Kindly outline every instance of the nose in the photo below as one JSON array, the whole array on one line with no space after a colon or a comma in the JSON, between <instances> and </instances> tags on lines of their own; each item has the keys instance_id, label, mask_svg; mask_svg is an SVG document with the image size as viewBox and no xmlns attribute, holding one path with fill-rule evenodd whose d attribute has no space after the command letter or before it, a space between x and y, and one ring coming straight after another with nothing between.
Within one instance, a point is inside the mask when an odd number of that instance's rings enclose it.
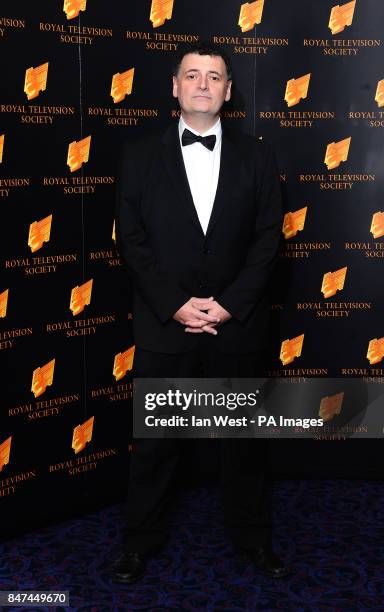
<instances>
[{"instance_id":1,"label":"nose","mask_svg":"<svg viewBox=\"0 0 384 612\"><path fill-rule=\"evenodd\" d=\"M203 74L201 76L199 87L202 90L206 90L208 87L208 83L207 76Z\"/></svg>"}]
</instances>

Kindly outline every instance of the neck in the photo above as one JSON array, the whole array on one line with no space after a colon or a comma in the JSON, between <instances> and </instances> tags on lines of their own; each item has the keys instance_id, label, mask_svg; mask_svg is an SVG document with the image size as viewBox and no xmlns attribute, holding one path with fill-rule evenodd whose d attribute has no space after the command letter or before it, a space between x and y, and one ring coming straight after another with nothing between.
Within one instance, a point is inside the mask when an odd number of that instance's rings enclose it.
<instances>
[{"instance_id":1,"label":"neck","mask_svg":"<svg viewBox=\"0 0 384 612\"><path fill-rule=\"evenodd\" d=\"M185 123L200 134L207 131L216 124L220 116L218 113L215 117L207 116L203 114L199 115L192 115L185 113L182 110L181 115Z\"/></svg>"}]
</instances>

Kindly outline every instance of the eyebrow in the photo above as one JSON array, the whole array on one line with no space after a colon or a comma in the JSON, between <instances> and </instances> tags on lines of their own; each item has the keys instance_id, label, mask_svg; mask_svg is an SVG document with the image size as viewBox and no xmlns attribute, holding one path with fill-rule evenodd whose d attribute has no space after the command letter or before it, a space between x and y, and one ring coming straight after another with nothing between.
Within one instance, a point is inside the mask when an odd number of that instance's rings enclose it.
<instances>
[{"instance_id":1,"label":"eyebrow","mask_svg":"<svg viewBox=\"0 0 384 612\"><path fill-rule=\"evenodd\" d=\"M215 70L210 70L209 69L208 74L214 74L220 76L223 74ZM194 72L200 72L200 70L196 68L192 68L187 70L186 69L185 73Z\"/></svg>"}]
</instances>

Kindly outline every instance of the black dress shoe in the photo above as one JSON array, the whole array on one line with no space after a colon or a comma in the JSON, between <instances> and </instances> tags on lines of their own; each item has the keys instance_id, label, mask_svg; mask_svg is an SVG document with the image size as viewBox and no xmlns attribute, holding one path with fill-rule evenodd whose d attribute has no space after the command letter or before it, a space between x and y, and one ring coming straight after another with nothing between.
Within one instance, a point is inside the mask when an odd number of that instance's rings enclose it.
<instances>
[{"instance_id":1,"label":"black dress shoe","mask_svg":"<svg viewBox=\"0 0 384 612\"><path fill-rule=\"evenodd\" d=\"M146 567L147 559L144 555L134 552L124 552L117 560L114 564L112 569L113 569L112 581L122 583L131 584L139 580L144 575Z\"/></svg>"},{"instance_id":2,"label":"black dress shoe","mask_svg":"<svg viewBox=\"0 0 384 612\"><path fill-rule=\"evenodd\" d=\"M256 569L263 573L265 575L272 578L283 578L287 576L291 573L290 569L274 554L271 548L263 547L259 547L246 552L251 558Z\"/></svg>"}]
</instances>

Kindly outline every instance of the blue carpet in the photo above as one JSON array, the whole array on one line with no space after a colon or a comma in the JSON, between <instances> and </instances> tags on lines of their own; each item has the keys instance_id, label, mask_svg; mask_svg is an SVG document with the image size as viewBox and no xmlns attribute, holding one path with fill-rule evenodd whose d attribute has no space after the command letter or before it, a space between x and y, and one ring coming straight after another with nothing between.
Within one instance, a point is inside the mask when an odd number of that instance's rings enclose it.
<instances>
[{"instance_id":1,"label":"blue carpet","mask_svg":"<svg viewBox=\"0 0 384 612\"><path fill-rule=\"evenodd\" d=\"M383 535L384 513L384 484L377 481L301 481L275 481L273 497L274 519L274 547L277 554L294 569L293 575L279 582L258 575L247 558L234 551L222 525L219 491L214 487L196 488L180 493L171 516L175 527L168 544L149 564L146 576L137 584L130 586L116 585L110 581L109 568L122 549L123 505L117 505L79 519L46 528L0 545L0 590L68 590L70 594L70 608L50 608L51 610L102 611L210 611L327 612L384 611L384 556ZM49 610L41 607L12 607L4 610Z\"/></svg>"}]
</instances>

